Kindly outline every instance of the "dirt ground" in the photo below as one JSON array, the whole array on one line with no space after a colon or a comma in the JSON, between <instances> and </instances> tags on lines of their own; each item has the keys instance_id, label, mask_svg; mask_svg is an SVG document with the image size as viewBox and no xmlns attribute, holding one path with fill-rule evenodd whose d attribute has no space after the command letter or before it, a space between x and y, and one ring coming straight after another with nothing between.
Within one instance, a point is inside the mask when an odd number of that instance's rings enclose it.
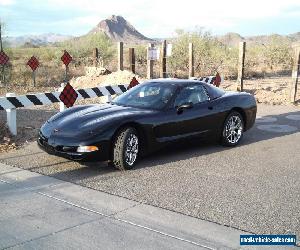
<instances>
[{"instance_id":1,"label":"dirt ground","mask_svg":"<svg viewBox=\"0 0 300 250\"><path fill-rule=\"evenodd\" d=\"M276 105L285 105L290 103L289 99L290 93L290 86L292 82L292 77L272 77L274 78L258 79L250 79L244 80L244 91L253 94L256 98L257 102L260 103ZM224 81L221 87L227 90L236 90L236 81ZM300 91L298 91L297 99L299 103L300 97Z\"/></svg>"}]
</instances>

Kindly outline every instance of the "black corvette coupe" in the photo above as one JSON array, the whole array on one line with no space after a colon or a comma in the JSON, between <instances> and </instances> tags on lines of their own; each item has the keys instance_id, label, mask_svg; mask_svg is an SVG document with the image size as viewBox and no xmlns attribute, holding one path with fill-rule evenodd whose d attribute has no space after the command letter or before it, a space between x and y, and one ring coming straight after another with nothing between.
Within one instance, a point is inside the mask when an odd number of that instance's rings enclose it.
<instances>
[{"instance_id":1,"label":"black corvette coupe","mask_svg":"<svg viewBox=\"0 0 300 250\"><path fill-rule=\"evenodd\" d=\"M257 108L255 98L250 94L242 92L226 92L212 85L195 80L184 80L160 79L146 82L136 86L114 99L111 103L105 104L76 106L53 116L40 128L38 143L41 148L47 152L74 160L109 160L119 169L131 169L141 155L155 150L168 143L187 138L204 137L219 138L222 143L227 146L234 146L239 143L244 132L251 128L255 121Z\"/></svg>"}]
</instances>

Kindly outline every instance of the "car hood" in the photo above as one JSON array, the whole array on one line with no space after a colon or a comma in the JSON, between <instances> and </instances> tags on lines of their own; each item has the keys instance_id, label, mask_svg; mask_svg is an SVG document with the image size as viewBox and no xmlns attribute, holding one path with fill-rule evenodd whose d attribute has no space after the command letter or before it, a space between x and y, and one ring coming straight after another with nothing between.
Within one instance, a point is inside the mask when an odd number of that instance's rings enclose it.
<instances>
[{"instance_id":1,"label":"car hood","mask_svg":"<svg viewBox=\"0 0 300 250\"><path fill-rule=\"evenodd\" d=\"M101 104L97 105L87 105L77 106L73 108L68 109L55 115L48 120L41 128L42 132L45 136L50 137L51 134L55 133L59 135L70 136L75 136L81 133L92 132L95 130L99 131L105 129L105 125L108 126L111 122L115 122L119 119L120 120L129 119L136 116L154 112L154 111L130 107L114 105L115 104Z\"/></svg>"}]
</instances>

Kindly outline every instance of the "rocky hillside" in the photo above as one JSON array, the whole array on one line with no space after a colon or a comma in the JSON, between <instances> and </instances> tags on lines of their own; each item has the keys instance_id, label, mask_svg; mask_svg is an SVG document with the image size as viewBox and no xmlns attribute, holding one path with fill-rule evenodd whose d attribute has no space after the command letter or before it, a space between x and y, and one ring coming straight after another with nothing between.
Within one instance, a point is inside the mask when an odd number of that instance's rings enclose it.
<instances>
[{"instance_id":1,"label":"rocky hillside","mask_svg":"<svg viewBox=\"0 0 300 250\"><path fill-rule=\"evenodd\" d=\"M97 26L92 29L89 33L96 33L101 32L105 33L108 37L114 41L122 41L128 43L139 43L152 41L152 39L147 38L138 31L127 21L121 16L112 15L110 18L101 21Z\"/></svg>"}]
</instances>

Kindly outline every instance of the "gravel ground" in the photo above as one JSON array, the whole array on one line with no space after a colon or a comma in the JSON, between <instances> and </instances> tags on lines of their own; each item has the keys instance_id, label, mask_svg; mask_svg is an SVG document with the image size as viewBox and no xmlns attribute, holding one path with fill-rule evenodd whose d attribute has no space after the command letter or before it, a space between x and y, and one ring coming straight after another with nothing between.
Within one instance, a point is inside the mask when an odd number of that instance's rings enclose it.
<instances>
[{"instance_id":1,"label":"gravel ground","mask_svg":"<svg viewBox=\"0 0 300 250\"><path fill-rule=\"evenodd\" d=\"M82 164L69 161L65 159L49 155L39 150L35 143L29 143L21 149L0 155L0 161L8 164L44 174L92 188L182 213L255 233L295 233L300 237L300 154L300 133L300 112L299 107L258 105L258 112L259 118L254 128L246 133L240 146L233 148L226 148L210 143L188 142L169 147L161 151L142 159L134 170L122 172L109 167L104 163L90 163ZM23 122L30 126L33 117L37 117L36 125L53 113L44 111L20 110L19 116L24 118ZM274 132L278 127L287 130Z\"/></svg>"}]
</instances>

